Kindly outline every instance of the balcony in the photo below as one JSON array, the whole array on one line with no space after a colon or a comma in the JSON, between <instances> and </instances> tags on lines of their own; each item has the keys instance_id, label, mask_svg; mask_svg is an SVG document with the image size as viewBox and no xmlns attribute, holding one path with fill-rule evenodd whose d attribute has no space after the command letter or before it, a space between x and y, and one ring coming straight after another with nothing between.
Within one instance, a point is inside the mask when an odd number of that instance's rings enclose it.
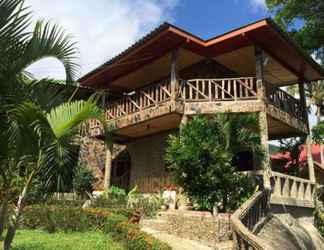
<instances>
[{"instance_id":1,"label":"balcony","mask_svg":"<svg viewBox=\"0 0 324 250\"><path fill-rule=\"evenodd\" d=\"M208 79L199 79L181 80L177 86L173 87L169 78L151 84L143 88L140 88L124 95L119 99L107 105L106 114L106 119L114 124L116 129L121 129L133 125L174 113L191 115L196 114L205 114L219 112L255 112L263 110L266 107L268 114L274 116L274 119L280 120L285 116L286 122L290 123L292 119L297 123L304 129L307 119L305 115L304 108L300 101L279 88L268 83L265 84L265 104L262 100L262 93L260 88L258 88L255 77L242 77L238 78ZM100 134L100 124L94 120L89 123L92 136Z\"/></svg>"}]
</instances>

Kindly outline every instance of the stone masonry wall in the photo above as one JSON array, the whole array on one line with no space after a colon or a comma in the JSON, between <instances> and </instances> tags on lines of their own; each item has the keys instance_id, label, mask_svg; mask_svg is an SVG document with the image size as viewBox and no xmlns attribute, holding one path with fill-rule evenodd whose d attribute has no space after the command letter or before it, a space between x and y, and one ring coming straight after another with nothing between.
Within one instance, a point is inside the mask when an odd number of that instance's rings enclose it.
<instances>
[{"instance_id":1,"label":"stone masonry wall","mask_svg":"<svg viewBox=\"0 0 324 250\"><path fill-rule=\"evenodd\" d=\"M131 162L130 189L136 185L137 185L140 192L151 193L160 191L164 185L171 183L171 179L164 163L164 157L167 137L169 133L164 133L136 140L130 143L126 146L114 145L114 149L113 160L123 150L127 150L130 156ZM87 137L83 137L80 151L79 162L89 167L93 170L98 181L94 185L94 190L101 190L103 186L105 162L106 153L105 152L105 146L103 142L99 140Z\"/></svg>"},{"instance_id":2,"label":"stone masonry wall","mask_svg":"<svg viewBox=\"0 0 324 250\"><path fill-rule=\"evenodd\" d=\"M89 167L93 170L97 181L94 185L94 190L102 190L103 186L104 176L105 163L106 153L106 148L102 140L87 137L83 137L82 139L79 158L79 163ZM114 145L114 150L113 159L126 147L119 145Z\"/></svg>"}]
</instances>

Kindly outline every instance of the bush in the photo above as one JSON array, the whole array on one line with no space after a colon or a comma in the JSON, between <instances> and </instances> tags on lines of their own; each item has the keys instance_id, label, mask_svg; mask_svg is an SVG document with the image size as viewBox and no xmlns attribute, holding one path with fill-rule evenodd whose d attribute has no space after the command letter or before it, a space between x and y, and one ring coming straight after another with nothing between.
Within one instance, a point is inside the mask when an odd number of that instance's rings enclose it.
<instances>
[{"instance_id":1,"label":"bush","mask_svg":"<svg viewBox=\"0 0 324 250\"><path fill-rule=\"evenodd\" d=\"M121 222L126 220L126 217L122 215L118 214L114 214L112 215L107 217L105 223L103 230L106 233L110 233L115 231L115 228L117 224L121 223Z\"/></svg>"},{"instance_id":2,"label":"bush","mask_svg":"<svg viewBox=\"0 0 324 250\"><path fill-rule=\"evenodd\" d=\"M92 171L87 167L83 165L80 165L76 168L75 173L73 179L73 188L76 193L82 197L84 197L89 193L91 194L93 190L92 184L96 181L96 179Z\"/></svg>"},{"instance_id":3,"label":"bush","mask_svg":"<svg viewBox=\"0 0 324 250\"><path fill-rule=\"evenodd\" d=\"M126 209L127 201L127 196L125 190L114 186L111 186L108 191L104 193L100 196L95 198L91 204L92 207L106 208L111 210L113 209L118 210L122 209Z\"/></svg>"},{"instance_id":4,"label":"bush","mask_svg":"<svg viewBox=\"0 0 324 250\"><path fill-rule=\"evenodd\" d=\"M43 229L52 232L59 230L66 231L64 232L73 231L82 231L102 229L105 227L106 221L108 217L113 215L113 213L104 210L96 209L83 209L75 207L64 207L66 208L51 206L34 206L25 208L25 212L22 218L21 224L23 228L39 229ZM128 218L124 216L123 217L125 221Z\"/></svg>"},{"instance_id":5,"label":"bush","mask_svg":"<svg viewBox=\"0 0 324 250\"><path fill-rule=\"evenodd\" d=\"M248 177L236 171L235 162L235 156L241 152L252 151L261 161L263 154L260 145L260 138L256 131L257 121L255 115L235 114L217 114L214 118L210 119L203 117L195 117L185 125L181 127L180 134L169 136L168 145L166 151L166 160L170 168L174 175L176 183L184 189L184 191L193 202L197 204L199 209L207 210L211 211L216 204L221 212L235 210L239 205L237 201L241 197L249 196L253 190L249 185Z\"/></svg>"},{"instance_id":6,"label":"bush","mask_svg":"<svg viewBox=\"0 0 324 250\"><path fill-rule=\"evenodd\" d=\"M37 229L42 229L51 232L59 231L70 232L80 231L81 232L95 230L100 230L110 235L116 239L125 243L128 249L133 250L171 250L171 248L166 244L159 241L153 237L141 231L138 225L127 222L127 217L120 214L114 214L107 210L92 208L86 209L82 209L75 207L64 207L66 208L51 206L31 206L26 208L22 218L21 225L22 228Z\"/></svg>"},{"instance_id":7,"label":"bush","mask_svg":"<svg viewBox=\"0 0 324 250\"><path fill-rule=\"evenodd\" d=\"M138 225L131 224L127 222L121 222L115 226L115 229L119 236L123 237L126 241L127 249L132 250L171 250L172 248L168 245L164 243L159 241L150 235L141 231L140 230L138 226Z\"/></svg>"},{"instance_id":8,"label":"bush","mask_svg":"<svg viewBox=\"0 0 324 250\"><path fill-rule=\"evenodd\" d=\"M164 202L162 195L158 194L147 196L145 197L143 194L139 193L134 194L128 197L128 207L136 211L138 211L145 217L151 218L155 216L160 209Z\"/></svg>"}]
</instances>

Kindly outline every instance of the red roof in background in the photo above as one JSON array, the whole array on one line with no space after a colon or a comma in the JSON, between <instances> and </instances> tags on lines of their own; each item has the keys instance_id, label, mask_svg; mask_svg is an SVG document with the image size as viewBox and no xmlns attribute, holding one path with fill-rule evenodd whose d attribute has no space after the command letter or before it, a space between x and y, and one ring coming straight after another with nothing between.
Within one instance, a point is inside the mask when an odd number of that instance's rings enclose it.
<instances>
[{"instance_id":1,"label":"red roof in background","mask_svg":"<svg viewBox=\"0 0 324 250\"><path fill-rule=\"evenodd\" d=\"M270 157L272 161L274 161L278 160L287 162L285 166L285 167L289 167L290 163L292 160L290 156L289 152L284 152L282 153L276 153L272 155ZM315 165L321 165L321 158L320 154L321 150L320 149L320 145L317 144L313 144L311 147L312 154L314 162L314 163L318 163ZM301 153L300 153L298 162L301 166L305 166L307 163L307 150L306 145L301 145L300 147Z\"/></svg>"},{"instance_id":2,"label":"red roof in background","mask_svg":"<svg viewBox=\"0 0 324 250\"><path fill-rule=\"evenodd\" d=\"M240 48L254 44L258 44L270 55L288 69L300 77L309 81L323 78L323 69L309 56L302 52L296 44L270 19L264 19L254 23L244 26L208 40L204 40L166 22L120 54L79 79L82 86L102 87L109 88L109 84L120 77L127 74L160 57L176 47L181 47L187 49L203 56L216 56Z\"/></svg>"}]
</instances>

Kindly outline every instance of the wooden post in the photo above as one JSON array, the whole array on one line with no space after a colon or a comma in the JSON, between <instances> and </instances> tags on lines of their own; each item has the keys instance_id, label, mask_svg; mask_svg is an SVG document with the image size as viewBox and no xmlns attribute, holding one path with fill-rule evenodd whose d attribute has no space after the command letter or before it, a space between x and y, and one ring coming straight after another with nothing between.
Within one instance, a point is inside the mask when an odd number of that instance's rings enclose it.
<instances>
[{"instance_id":1,"label":"wooden post","mask_svg":"<svg viewBox=\"0 0 324 250\"><path fill-rule=\"evenodd\" d=\"M176 98L178 87L177 70L177 69L178 49L176 49L172 51L171 56L171 75L170 73L171 81L171 99L173 100L177 99Z\"/></svg>"},{"instance_id":2,"label":"wooden post","mask_svg":"<svg viewBox=\"0 0 324 250\"><path fill-rule=\"evenodd\" d=\"M305 120L308 130L309 130L308 116L307 113L306 100L304 84L305 84L303 80L299 80L298 89L299 89L300 103L302 111L303 119L304 122Z\"/></svg>"},{"instance_id":3,"label":"wooden post","mask_svg":"<svg viewBox=\"0 0 324 250\"><path fill-rule=\"evenodd\" d=\"M261 48L257 46L255 46L255 52L256 70L256 78L257 90L258 98L260 99L264 99L265 101L266 93L265 86L263 80L263 52Z\"/></svg>"},{"instance_id":4,"label":"wooden post","mask_svg":"<svg viewBox=\"0 0 324 250\"><path fill-rule=\"evenodd\" d=\"M113 147L113 143L109 143L106 148L106 153L105 168L104 185L104 189L106 192L109 188L111 183L111 179L112 161Z\"/></svg>"}]
</instances>

